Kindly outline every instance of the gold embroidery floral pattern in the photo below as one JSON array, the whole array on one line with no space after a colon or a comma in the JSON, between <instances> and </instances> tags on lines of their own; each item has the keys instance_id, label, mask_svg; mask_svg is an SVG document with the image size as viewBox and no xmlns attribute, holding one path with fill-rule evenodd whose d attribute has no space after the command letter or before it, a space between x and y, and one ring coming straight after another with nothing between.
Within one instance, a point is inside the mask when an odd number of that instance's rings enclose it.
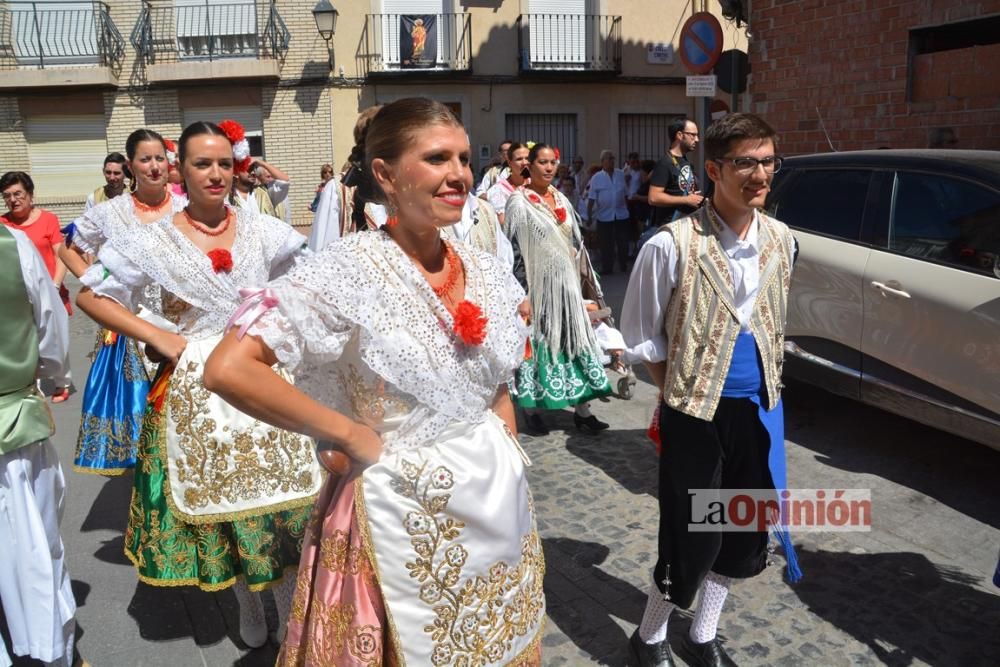
<instances>
[{"instance_id":1,"label":"gold embroidery floral pattern","mask_svg":"<svg viewBox=\"0 0 1000 667\"><path fill-rule=\"evenodd\" d=\"M206 406L212 394L204 387L196 362L189 362L185 369L178 368L171 379L168 400L170 415L182 455L172 458L171 463L183 488L183 500L188 508L198 509L224 502L234 504L264 499L279 493L310 493L316 481L313 448L309 439L280 429L268 428L265 436L259 437L249 430L234 430L227 426L222 427L223 437L215 438L216 423Z\"/></svg>"},{"instance_id":2,"label":"gold embroidery floral pattern","mask_svg":"<svg viewBox=\"0 0 1000 667\"><path fill-rule=\"evenodd\" d=\"M354 657L367 667L382 667L382 651L381 630L371 625L358 626L354 625L357 614L356 606L348 602L326 604L318 597L313 600L310 610L310 617L316 620L321 629L312 635L308 648L307 664L324 665L334 665L329 656L341 656L345 649Z\"/></svg>"},{"instance_id":3,"label":"gold embroidery floral pattern","mask_svg":"<svg viewBox=\"0 0 1000 667\"><path fill-rule=\"evenodd\" d=\"M412 406L406 401L386 393L384 380L375 377L375 384L368 385L361 374L352 363L347 374L339 368L337 372L340 383L345 389L353 412L357 419L371 426L377 426L381 424L386 416L387 412L391 414L404 414L412 411Z\"/></svg>"},{"instance_id":4,"label":"gold embroidery floral pattern","mask_svg":"<svg viewBox=\"0 0 1000 667\"><path fill-rule=\"evenodd\" d=\"M405 563L411 577L422 583L419 598L432 608L436 617L433 623L424 627L434 643L431 656L431 664L470 667L502 661L511 652L516 637L525 637L537 627L544 606L543 595L544 561L540 540L535 530L522 538L520 562L514 565L500 560L492 564L485 576L461 578L469 553L459 540L465 525L445 514L451 498L449 491L454 485L454 474L445 466L432 467L426 462L420 465L403 460L402 476L391 483L395 492L417 503L422 510L407 513L404 524L417 557Z\"/></svg>"}]
</instances>

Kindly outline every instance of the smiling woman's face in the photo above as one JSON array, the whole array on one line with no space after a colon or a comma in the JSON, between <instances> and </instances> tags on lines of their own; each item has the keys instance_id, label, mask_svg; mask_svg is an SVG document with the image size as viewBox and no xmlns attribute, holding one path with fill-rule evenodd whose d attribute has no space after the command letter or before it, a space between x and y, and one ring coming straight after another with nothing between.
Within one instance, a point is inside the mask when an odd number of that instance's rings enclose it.
<instances>
[{"instance_id":1,"label":"smiling woman's face","mask_svg":"<svg viewBox=\"0 0 1000 667\"><path fill-rule=\"evenodd\" d=\"M372 160L372 171L396 212L400 224L443 227L454 224L461 220L462 210L472 183L472 174L470 166L471 149L464 127L436 123L421 130L415 139L398 159L390 163L380 159Z\"/></svg>"}]
</instances>

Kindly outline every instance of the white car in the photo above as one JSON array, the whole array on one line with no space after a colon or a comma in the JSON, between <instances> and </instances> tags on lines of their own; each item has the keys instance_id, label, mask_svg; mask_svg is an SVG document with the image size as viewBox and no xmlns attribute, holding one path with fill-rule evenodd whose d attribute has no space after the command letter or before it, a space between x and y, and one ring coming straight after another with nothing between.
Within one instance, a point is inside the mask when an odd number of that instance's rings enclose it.
<instances>
[{"instance_id":1,"label":"white car","mask_svg":"<svg viewBox=\"0 0 1000 667\"><path fill-rule=\"evenodd\" d=\"M1000 152L926 149L846 152L786 158L767 202L767 212L792 227L800 249L789 297L786 336L785 374L1000 450Z\"/></svg>"}]
</instances>

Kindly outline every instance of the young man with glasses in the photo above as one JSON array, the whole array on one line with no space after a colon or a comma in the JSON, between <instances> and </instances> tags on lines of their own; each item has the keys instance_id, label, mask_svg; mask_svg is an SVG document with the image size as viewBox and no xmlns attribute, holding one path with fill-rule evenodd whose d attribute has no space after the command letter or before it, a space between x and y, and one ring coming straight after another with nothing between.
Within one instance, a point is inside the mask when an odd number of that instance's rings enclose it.
<instances>
[{"instance_id":1,"label":"young man with glasses","mask_svg":"<svg viewBox=\"0 0 1000 667\"><path fill-rule=\"evenodd\" d=\"M642 247L630 280L622 312L622 332L631 351L643 361L661 391L658 425L662 440L659 480L660 517L657 562L642 624L629 641L633 660L642 667L674 665L667 639L667 622L674 607L689 608L700 592L700 602L690 630L679 647L690 665L735 665L716 638L716 628L731 580L759 575L768 563L768 532L701 532L688 493L724 498L726 489L765 489L769 500L785 487L783 416L781 400L784 317L796 245L789 228L761 212L774 173L780 169L774 130L754 114L730 114L708 128L705 140L706 170L715 187L711 200L691 215L670 222ZM772 527L785 548L791 581L800 576L787 532L780 524Z\"/></svg>"},{"instance_id":2,"label":"young man with glasses","mask_svg":"<svg viewBox=\"0 0 1000 667\"><path fill-rule=\"evenodd\" d=\"M685 117L680 117L671 122L668 128L671 144L667 155L660 159L650 179L649 203L653 208L653 224L657 226L692 212L700 206L704 198L698 188L697 179L686 155L694 150L699 142L699 132L695 122Z\"/></svg>"}]
</instances>

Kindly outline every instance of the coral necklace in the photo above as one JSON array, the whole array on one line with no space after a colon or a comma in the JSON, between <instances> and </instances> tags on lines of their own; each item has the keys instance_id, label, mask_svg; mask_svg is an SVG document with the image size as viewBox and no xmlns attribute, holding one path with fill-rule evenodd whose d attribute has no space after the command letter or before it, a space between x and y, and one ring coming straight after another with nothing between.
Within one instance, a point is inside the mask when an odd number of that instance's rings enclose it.
<instances>
[{"instance_id":1,"label":"coral necklace","mask_svg":"<svg viewBox=\"0 0 1000 667\"><path fill-rule=\"evenodd\" d=\"M455 286L462 269L461 260L446 241L442 241L445 252L445 257L448 267L448 271L444 283L437 287L431 286L433 291L439 298L443 298L450 293Z\"/></svg>"},{"instance_id":2,"label":"coral necklace","mask_svg":"<svg viewBox=\"0 0 1000 667\"><path fill-rule=\"evenodd\" d=\"M207 226L200 222L193 219L186 208L182 212L185 219L190 226L202 233L208 236L215 237L225 233L230 225L233 217L231 210L227 210L225 219L214 229Z\"/></svg>"},{"instance_id":3,"label":"coral necklace","mask_svg":"<svg viewBox=\"0 0 1000 667\"><path fill-rule=\"evenodd\" d=\"M158 204L152 205L146 204L140 200L135 193L131 194L132 199L135 206L139 211L147 213L161 211L170 200L169 194L164 189L164 197Z\"/></svg>"}]
</instances>

